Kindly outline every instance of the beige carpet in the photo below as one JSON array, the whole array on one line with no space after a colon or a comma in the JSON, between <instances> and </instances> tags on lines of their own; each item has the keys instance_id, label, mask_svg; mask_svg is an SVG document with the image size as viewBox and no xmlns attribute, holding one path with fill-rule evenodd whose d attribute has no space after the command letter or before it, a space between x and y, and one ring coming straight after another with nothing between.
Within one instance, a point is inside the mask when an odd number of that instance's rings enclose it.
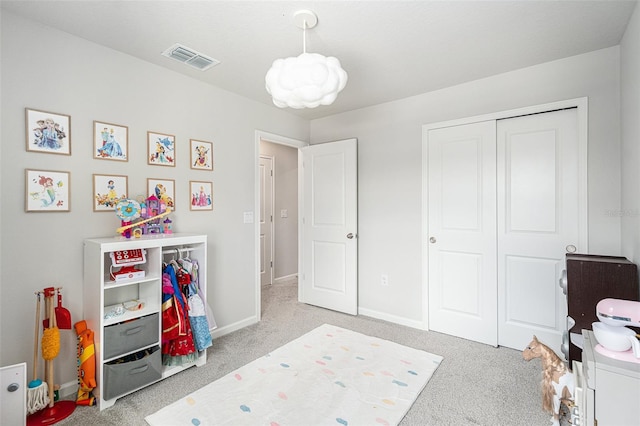
<instances>
[{"instance_id":1,"label":"beige carpet","mask_svg":"<svg viewBox=\"0 0 640 426\"><path fill-rule=\"evenodd\" d=\"M520 351L504 348L497 348L438 333L428 332L401 326L363 316L352 316L298 303L296 284L274 285L263 289L262 322L214 340L214 346L208 350L207 364L203 367L190 369L118 400L114 406L101 412L95 407L78 407L73 414L58 425L146 426L145 417L199 389L323 324L327 323L443 356L443 361L401 422L401 426L483 425L488 426L545 426L550 424L550 416L541 410L541 366L538 360L524 361Z\"/></svg>"}]
</instances>

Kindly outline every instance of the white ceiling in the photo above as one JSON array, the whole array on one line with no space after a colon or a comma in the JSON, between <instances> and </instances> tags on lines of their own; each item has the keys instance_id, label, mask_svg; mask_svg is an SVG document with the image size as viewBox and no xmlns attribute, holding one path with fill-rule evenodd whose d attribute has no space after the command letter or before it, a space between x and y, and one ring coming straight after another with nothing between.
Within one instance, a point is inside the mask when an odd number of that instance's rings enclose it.
<instances>
[{"instance_id":1,"label":"white ceiling","mask_svg":"<svg viewBox=\"0 0 640 426\"><path fill-rule=\"evenodd\" d=\"M307 32L307 52L338 57L350 80L333 105L289 112L311 119L382 103L537 64L620 44L636 0L452 1L162 1L100 0L64 1L2 0L3 12L9 11L254 100L272 105L270 97L265 90L264 76L274 60L302 54L302 30L293 23L293 13L302 9L313 10L318 16L318 25ZM180 43L221 61L220 65L203 72L162 56L162 52L175 43Z\"/></svg>"}]
</instances>

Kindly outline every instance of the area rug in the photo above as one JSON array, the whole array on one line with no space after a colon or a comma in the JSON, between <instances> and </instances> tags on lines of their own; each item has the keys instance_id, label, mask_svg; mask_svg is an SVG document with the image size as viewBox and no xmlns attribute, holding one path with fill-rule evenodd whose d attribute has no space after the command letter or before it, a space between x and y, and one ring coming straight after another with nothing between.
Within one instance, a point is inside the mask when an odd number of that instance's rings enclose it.
<instances>
[{"instance_id":1,"label":"area rug","mask_svg":"<svg viewBox=\"0 0 640 426\"><path fill-rule=\"evenodd\" d=\"M267 425L271 426L328 425L350 426L363 425L395 425L400 422L442 361L440 356L335 326L324 324L268 354L236 370L145 418L148 424L154 426L181 425Z\"/></svg>"}]
</instances>

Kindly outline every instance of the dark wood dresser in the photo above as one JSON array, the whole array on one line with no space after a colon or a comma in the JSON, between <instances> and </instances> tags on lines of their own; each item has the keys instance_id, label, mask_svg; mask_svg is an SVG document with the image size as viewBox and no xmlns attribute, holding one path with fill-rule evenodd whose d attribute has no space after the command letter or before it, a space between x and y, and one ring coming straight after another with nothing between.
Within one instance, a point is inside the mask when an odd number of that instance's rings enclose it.
<instances>
[{"instance_id":1,"label":"dark wood dresser","mask_svg":"<svg viewBox=\"0 0 640 426\"><path fill-rule=\"evenodd\" d=\"M596 315L596 306L599 301L606 298L613 298L631 300L640 300L640 291L636 264L623 257L578 254L569 252L566 256L566 276L561 284L566 290L568 309L568 328L563 344L563 351L568 358L570 367L573 360L582 361L582 349L573 343L582 339L582 329L591 330L593 322L599 321ZM573 328L569 326L574 322ZM568 353L564 351L568 348Z\"/></svg>"}]
</instances>

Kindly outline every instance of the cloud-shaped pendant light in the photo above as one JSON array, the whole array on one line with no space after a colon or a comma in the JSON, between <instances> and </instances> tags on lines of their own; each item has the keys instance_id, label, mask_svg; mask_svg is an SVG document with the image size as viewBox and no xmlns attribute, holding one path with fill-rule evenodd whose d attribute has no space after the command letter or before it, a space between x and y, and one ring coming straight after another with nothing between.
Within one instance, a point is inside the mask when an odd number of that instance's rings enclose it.
<instances>
[{"instance_id":1,"label":"cloud-shaped pendant light","mask_svg":"<svg viewBox=\"0 0 640 426\"><path fill-rule=\"evenodd\" d=\"M303 28L303 53L296 57L290 57L283 59L276 59L266 75L265 79L267 92L272 96L274 104L281 108L289 107L297 109L306 108L314 108L320 105L329 105L334 102L338 94L346 85L348 78L347 73L341 67L339 60L334 57L325 57L319 53L306 53L306 29L314 28L318 21L315 13L307 10L302 10L294 13L294 21L298 27Z\"/></svg>"}]
</instances>

